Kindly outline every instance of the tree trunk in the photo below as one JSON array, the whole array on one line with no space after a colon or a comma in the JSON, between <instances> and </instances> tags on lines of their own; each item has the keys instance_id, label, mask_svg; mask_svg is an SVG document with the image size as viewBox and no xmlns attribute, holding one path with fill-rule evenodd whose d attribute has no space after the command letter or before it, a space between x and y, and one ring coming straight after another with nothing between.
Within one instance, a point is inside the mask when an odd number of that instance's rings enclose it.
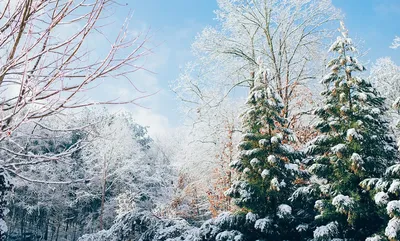
<instances>
[{"instance_id":1,"label":"tree trunk","mask_svg":"<svg viewBox=\"0 0 400 241\"><path fill-rule=\"evenodd\" d=\"M105 198L106 184L107 168L107 164L104 157L103 177L102 194L101 206L100 221L100 230L103 230L103 222L104 208Z\"/></svg>"}]
</instances>

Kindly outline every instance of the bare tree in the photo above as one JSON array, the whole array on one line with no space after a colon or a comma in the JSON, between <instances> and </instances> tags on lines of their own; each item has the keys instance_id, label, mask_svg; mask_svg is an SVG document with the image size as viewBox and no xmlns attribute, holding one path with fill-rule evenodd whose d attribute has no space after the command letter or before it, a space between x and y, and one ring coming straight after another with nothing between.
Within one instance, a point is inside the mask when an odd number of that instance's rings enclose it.
<instances>
[{"instance_id":1,"label":"bare tree","mask_svg":"<svg viewBox=\"0 0 400 241\"><path fill-rule=\"evenodd\" d=\"M219 25L205 28L193 45L193 49L198 61L188 64L177 84L175 90L181 99L192 106L212 107L217 105L238 86L252 87L254 73L261 63L267 67L271 74L270 83L282 98L285 106L284 113L285 117L293 116L296 108L294 104L301 96L305 83L317 77L325 54L323 44L331 35L333 29L329 24L341 17L340 13L332 4L330 0L312 0L306 1L290 0L286 1L274 0L218 0L219 8L216 12Z\"/></svg>"},{"instance_id":2,"label":"bare tree","mask_svg":"<svg viewBox=\"0 0 400 241\"><path fill-rule=\"evenodd\" d=\"M400 67L388 57L378 58L371 68L370 74L370 78L373 83L380 93L386 98L388 102L388 107L395 101L398 96L400 92Z\"/></svg>"},{"instance_id":3,"label":"bare tree","mask_svg":"<svg viewBox=\"0 0 400 241\"><path fill-rule=\"evenodd\" d=\"M97 102L89 100L84 94L98 87L101 82L122 80L127 81L136 89L130 78L130 74L143 68L139 60L151 52L145 45L149 37L147 32L136 37L128 31L128 18L113 38L103 33L107 27L105 19L111 14L110 10L115 1L109 0L0 0L0 143L2 154L0 158L1 185L2 201L9 187L8 174L30 181L42 182L18 174L18 168L54 161L65 155L70 155L78 145L71 146L57 153L38 153L30 152L27 145L20 145L17 140L19 135L18 131L24 124L35 124L30 134L35 135L35 129L46 129L54 131L67 131L72 129L64 129L54 130L42 124L41 120L51 116L59 115L67 111L91 105L106 104L119 104L136 103L137 98L144 98L144 93L130 100L115 99ZM89 47L100 37L110 45L107 50L92 52ZM4 235L6 228L0 213L1 227L0 235ZM25 133L25 138L30 138L29 133ZM4 203L0 203L1 208L4 209Z\"/></svg>"}]
</instances>

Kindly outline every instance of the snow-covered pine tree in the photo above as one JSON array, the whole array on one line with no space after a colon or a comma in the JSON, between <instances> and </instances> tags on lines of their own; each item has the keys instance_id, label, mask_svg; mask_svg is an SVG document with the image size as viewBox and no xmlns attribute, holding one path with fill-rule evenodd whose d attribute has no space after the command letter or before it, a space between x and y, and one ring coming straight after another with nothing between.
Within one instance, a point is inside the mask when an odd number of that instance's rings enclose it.
<instances>
[{"instance_id":1,"label":"snow-covered pine tree","mask_svg":"<svg viewBox=\"0 0 400 241\"><path fill-rule=\"evenodd\" d=\"M386 220L387 226L383 228L373 236L376 239L366 240L369 241L376 241L387 240L385 236L392 241L396 241L400 240L400 177L400 160L398 157L392 166L388 167L383 177L379 178L368 178L362 181L360 185L365 189L369 191L375 203L380 209L382 215ZM393 104L393 108L398 111L400 111L400 98L397 98Z\"/></svg>"},{"instance_id":2,"label":"snow-covered pine tree","mask_svg":"<svg viewBox=\"0 0 400 241\"><path fill-rule=\"evenodd\" d=\"M399 97L394 101L393 106L393 107L398 113L399 115L400 113L400 97ZM400 130L400 119L398 120L397 121L396 127ZM399 151L400 149L400 139L399 137L398 143Z\"/></svg>"},{"instance_id":3,"label":"snow-covered pine tree","mask_svg":"<svg viewBox=\"0 0 400 241\"><path fill-rule=\"evenodd\" d=\"M369 82L359 77L355 76L355 72L360 72L366 70L352 54L356 50L343 23L341 23L340 31L342 36L338 37L329 50L338 55L326 65L331 71L320 81L327 87L323 94L325 105L314 112L321 119L315 126L321 133L308 148L308 153L314 156L313 163L309 168L310 172L316 175L318 188L320 192L320 200L315 201L315 208L321 213L315 218L317 227L314 231L314 240L331 240L335 238L342 240L364 240L380 230L385 224L384 216L380 215L379 210L367 192L360 187L360 182L366 178L382 177L386 168L393 163L397 156L396 144L394 136L390 135L388 123L383 117L387 109L384 104L384 100L372 86Z\"/></svg>"},{"instance_id":4,"label":"snow-covered pine tree","mask_svg":"<svg viewBox=\"0 0 400 241\"><path fill-rule=\"evenodd\" d=\"M289 240L295 237L291 234L291 223L295 221L288 199L294 189L294 183L298 175L302 173L297 163L299 155L288 143L292 133L289 129L283 127L286 120L280 116L284 107L279 96L268 84L267 72L261 68L256 75L254 87L250 91L246 104L247 108L242 115L243 123L243 139L239 145L239 157L230 164L239 173L239 179L233 182L231 188L227 190L226 194L234 199L235 203L245 213L252 213L262 219L255 220L254 227L261 234L260 238L269 238L273 240Z\"/></svg>"}]
</instances>

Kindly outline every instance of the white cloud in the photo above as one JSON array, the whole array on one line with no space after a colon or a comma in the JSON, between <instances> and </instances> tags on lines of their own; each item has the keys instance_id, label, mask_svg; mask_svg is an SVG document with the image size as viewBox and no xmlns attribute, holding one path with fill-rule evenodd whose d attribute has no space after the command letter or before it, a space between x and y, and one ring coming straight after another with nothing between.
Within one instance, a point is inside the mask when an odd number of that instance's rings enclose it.
<instances>
[{"instance_id":1,"label":"white cloud","mask_svg":"<svg viewBox=\"0 0 400 241\"><path fill-rule=\"evenodd\" d=\"M154 139L161 138L168 134L171 129L168 118L165 116L158 113L151 109L144 108L137 106L129 108L127 105L119 105L111 107L110 111L114 113L121 112L131 112L135 122L143 126L148 126L149 135Z\"/></svg>"}]
</instances>

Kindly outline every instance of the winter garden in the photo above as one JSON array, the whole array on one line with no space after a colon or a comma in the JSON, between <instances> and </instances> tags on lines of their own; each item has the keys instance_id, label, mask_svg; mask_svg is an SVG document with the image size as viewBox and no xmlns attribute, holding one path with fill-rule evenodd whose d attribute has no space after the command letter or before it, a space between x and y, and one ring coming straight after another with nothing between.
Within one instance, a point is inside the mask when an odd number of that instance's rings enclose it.
<instances>
[{"instance_id":1,"label":"winter garden","mask_svg":"<svg viewBox=\"0 0 400 241\"><path fill-rule=\"evenodd\" d=\"M163 76L163 72L154 73L151 56L157 56L162 44L154 40L157 31L147 27L136 30L134 18L136 1L92 0L0 0L0 240L15 241L290 241L400 241L400 81L400 67L389 57L381 56L369 62L369 49L345 26L354 16L345 14L338 1L324 0L219 0L201 3L216 5L211 27L204 25L192 41L191 54L173 80L165 79L170 93L179 107L180 125L163 131L154 131L150 114L139 122L138 110L147 109L146 101L153 98L165 103L163 91L152 91L153 81L144 81L144 76ZM400 38L392 34L389 43L378 44L394 56L399 54ZM396 0L384 0L380 6L399 10L400 6ZM146 14L156 19L158 1ZM167 5L194 5L199 3L184 3L172 0ZM121 8L128 13L120 18Z\"/></svg>"}]
</instances>

